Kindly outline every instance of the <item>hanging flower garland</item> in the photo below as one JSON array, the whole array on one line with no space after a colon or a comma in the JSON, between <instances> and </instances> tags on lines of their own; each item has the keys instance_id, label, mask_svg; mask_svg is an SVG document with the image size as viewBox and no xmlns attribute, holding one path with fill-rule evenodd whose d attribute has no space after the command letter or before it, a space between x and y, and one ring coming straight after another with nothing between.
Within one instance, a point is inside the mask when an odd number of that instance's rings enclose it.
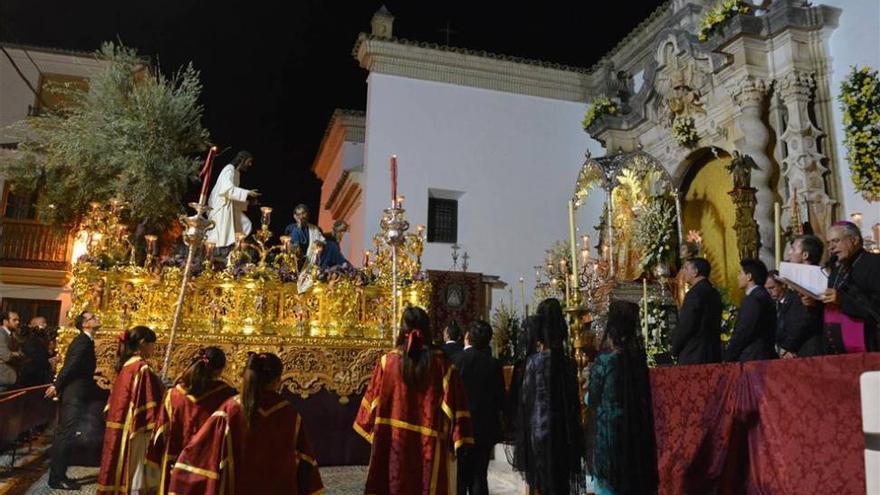
<instances>
[{"instance_id":1,"label":"hanging flower garland","mask_svg":"<svg viewBox=\"0 0 880 495\"><path fill-rule=\"evenodd\" d=\"M644 299L639 303L640 311L640 316L645 323L642 327L643 331L647 330L648 336L642 335L646 345L646 352L649 366L657 366L657 356L663 354L668 354L670 351L670 334L671 330L667 316L667 307L663 303L661 299L653 295L649 295L646 305ZM647 306L647 314L644 313Z\"/></svg>"},{"instance_id":2,"label":"hanging flower garland","mask_svg":"<svg viewBox=\"0 0 880 495\"><path fill-rule=\"evenodd\" d=\"M697 132L693 117L687 116L679 116L674 119L672 126L672 135L681 146L690 148L695 146L698 142L700 138Z\"/></svg>"},{"instance_id":3,"label":"hanging flower garland","mask_svg":"<svg viewBox=\"0 0 880 495\"><path fill-rule=\"evenodd\" d=\"M749 4L742 0L726 0L717 4L710 10L705 15L702 20L698 34L699 41L704 42L708 40L711 36L722 30L724 26L734 17L741 14L747 14L751 12L751 8Z\"/></svg>"},{"instance_id":4,"label":"hanging flower garland","mask_svg":"<svg viewBox=\"0 0 880 495\"><path fill-rule=\"evenodd\" d=\"M617 115L617 104L605 95L594 100L593 101L587 111L584 119L582 123L583 129L587 130L596 120L605 115Z\"/></svg>"},{"instance_id":5,"label":"hanging flower garland","mask_svg":"<svg viewBox=\"0 0 880 495\"><path fill-rule=\"evenodd\" d=\"M838 98L842 105L845 142L851 175L856 190L869 202L880 201L880 82L877 70L872 71L867 67L853 68L841 85L841 91Z\"/></svg>"}]
</instances>

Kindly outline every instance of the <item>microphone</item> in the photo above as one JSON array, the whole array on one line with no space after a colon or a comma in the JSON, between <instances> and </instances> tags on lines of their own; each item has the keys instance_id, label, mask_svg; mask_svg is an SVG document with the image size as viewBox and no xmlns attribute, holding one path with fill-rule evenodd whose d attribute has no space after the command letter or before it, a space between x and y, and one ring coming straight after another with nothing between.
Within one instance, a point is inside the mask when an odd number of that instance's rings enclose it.
<instances>
[{"instance_id":1,"label":"microphone","mask_svg":"<svg viewBox=\"0 0 880 495\"><path fill-rule=\"evenodd\" d=\"M838 264L838 259L837 255L831 255L827 261L824 266L825 269L830 271L832 268Z\"/></svg>"}]
</instances>

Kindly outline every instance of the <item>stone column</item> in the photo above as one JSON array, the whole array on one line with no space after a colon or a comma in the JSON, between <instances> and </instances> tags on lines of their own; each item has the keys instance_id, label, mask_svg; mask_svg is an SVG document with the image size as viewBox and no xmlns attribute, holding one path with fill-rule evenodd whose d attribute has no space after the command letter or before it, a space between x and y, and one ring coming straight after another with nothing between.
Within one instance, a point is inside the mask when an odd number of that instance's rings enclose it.
<instances>
[{"instance_id":1,"label":"stone column","mask_svg":"<svg viewBox=\"0 0 880 495\"><path fill-rule=\"evenodd\" d=\"M751 172L751 186L757 190L756 194L755 219L758 224L761 244L759 254L760 259L769 267L774 266L774 244L773 207L775 196L770 183L772 162L767 153L769 138L769 130L763 119L764 103L767 87L763 80L752 76L746 76L733 83L728 89L738 109L735 121L741 137L734 143L740 152L751 157L759 168Z\"/></svg>"},{"instance_id":2,"label":"stone column","mask_svg":"<svg viewBox=\"0 0 880 495\"><path fill-rule=\"evenodd\" d=\"M815 82L812 74L795 71L791 71L777 81L779 93L786 107L788 117L786 128L780 138L787 146L787 156L782 159L783 171L788 187L786 195L790 204L793 193L797 191L800 210L808 212L813 231L822 238L825 238L826 231L833 219L834 200L827 194L825 180L828 169L823 164L824 156L819 152L817 142L825 134L813 124L809 113Z\"/></svg>"}]
</instances>

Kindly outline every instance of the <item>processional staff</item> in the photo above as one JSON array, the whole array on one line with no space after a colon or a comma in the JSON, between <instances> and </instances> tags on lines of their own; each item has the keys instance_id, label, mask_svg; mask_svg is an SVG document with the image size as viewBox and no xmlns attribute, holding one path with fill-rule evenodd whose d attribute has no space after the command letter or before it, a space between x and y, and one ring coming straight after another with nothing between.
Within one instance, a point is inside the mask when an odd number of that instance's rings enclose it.
<instances>
[{"instance_id":1,"label":"processional staff","mask_svg":"<svg viewBox=\"0 0 880 495\"><path fill-rule=\"evenodd\" d=\"M213 221L206 219L206 214L209 209L207 203L208 184L210 180L214 158L217 152L217 146L211 146L199 175L203 182L198 203L189 203L196 211L195 215L188 217L181 215L180 220L185 228L183 239L188 248L188 253L172 323L170 330L161 374L163 380L167 383L171 354L182 311L186 290L191 273L195 250L204 240L206 232L214 227Z\"/></svg>"}]
</instances>

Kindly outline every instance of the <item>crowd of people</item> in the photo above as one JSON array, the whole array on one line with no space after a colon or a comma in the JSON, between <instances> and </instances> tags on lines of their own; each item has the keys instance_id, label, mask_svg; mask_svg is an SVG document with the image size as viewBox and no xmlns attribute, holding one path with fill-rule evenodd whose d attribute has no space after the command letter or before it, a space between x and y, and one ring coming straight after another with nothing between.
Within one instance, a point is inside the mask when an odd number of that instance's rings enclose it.
<instances>
[{"instance_id":1,"label":"crowd of people","mask_svg":"<svg viewBox=\"0 0 880 495\"><path fill-rule=\"evenodd\" d=\"M746 293L738 311L733 331L726 346L722 349L721 329L722 305L720 293L709 281L711 266L705 258L692 257L685 260L682 268L683 280L689 287L679 313L678 324L671 336L671 350L679 364L701 364L815 356L880 350L878 331L880 301L880 255L865 251L859 227L849 222L837 222L830 228L827 241L829 254L823 269L828 277L827 289L819 295L794 284L787 284L776 270L768 270L764 263L755 259L741 259L738 285ZM800 235L793 240L788 256L789 263L818 265L822 263L826 243L814 235Z\"/></svg>"},{"instance_id":2,"label":"crowd of people","mask_svg":"<svg viewBox=\"0 0 880 495\"><path fill-rule=\"evenodd\" d=\"M34 316L24 328L20 321L20 315L14 311L0 312L0 392L47 384L52 380L57 359L55 349L57 333L57 328L50 328L44 316Z\"/></svg>"},{"instance_id":3,"label":"crowd of people","mask_svg":"<svg viewBox=\"0 0 880 495\"><path fill-rule=\"evenodd\" d=\"M597 356L590 367L587 395L580 396L577 370L567 347L568 329L559 300L547 298L522 324L517 343L517 360L506 385L501 364L491 353L492 327L478 320L463 329L452 321L435 340L429 315L418 306L404 309L396 345L377 362L352 428L372 445L365 493L411 494L428 493L488 494L488 466L498 443L507 442L507 459L535 494L584 494L590 477L598 495L656 493L658 478L648 369L637 304L612 299ZM221 379L227 360L221 349L207 346L193 355L190 365L168 389L150 367L157 334L141 325L119 335L117 374L108 400L98 494L144 493L321 493L323 486L310 431L292 404L279 395L284 366L273 353L250 353L236 389ZM712 267L706 259L693 255L683 262L682 280L688 285L670 347L680 365L803 357L878 349L877 323L880 292L880 255L865 252L858 228L849 222L834 223L829 232L828 289L820 295L789 286L759 260L742 259L738 282L745 293L731 337L725 346L721 339L721 296L709 280ZM80 333L69 346L62 368L53 381L51 334L40 319L31 320L30 332L18 332L18 314L4 312L0 337L0 377L6 387L52 381L45 396L61 400L61 415L51 453L49 486L62 489L80 488L65 474L76 425L96 393L94 336L101 323L97 315L84 311L74 322ZM793 240L788 258L790 262L817 265L823 260L825 242L806 234Z\"/></svg>"}]
</instances>

